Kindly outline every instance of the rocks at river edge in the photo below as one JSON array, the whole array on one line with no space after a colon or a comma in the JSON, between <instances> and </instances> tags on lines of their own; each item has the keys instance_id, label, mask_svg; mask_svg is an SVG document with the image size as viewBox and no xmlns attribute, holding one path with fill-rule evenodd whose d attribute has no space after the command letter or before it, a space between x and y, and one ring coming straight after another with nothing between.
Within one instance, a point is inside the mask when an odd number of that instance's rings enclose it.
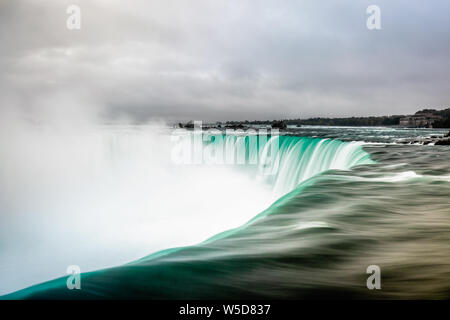
<instances>
[{"instance_id":1,"label":"rocks at river edge","mask_svg":"<svg viewBox=\"0 0 450 320\"><path fill-rule=\"evenodd\" d=\"M435 143L435 145L450 145L450 130L445 136L444 134L444 138L440 139L438 139Z\"/></svg>"},{"instance_id":2,"label":"rocks at river edge","mask_svg":"<svg viewBox=\"0 0 450 320\"><path fill-rule=\"evenodd\" d=\"M441 139L437 141L436 140L435 145L450 145L450 139Z\"/></svg>"},{"instance_id":3,"label":"rocks at river edge","mask_svg":"<svg viewBox=\"0 0 450 320\"><path fill-rule=\"evenodd\" d=\"M280 121L275 120L273 121L272 122L271 127L273 128L277 128L283 130L285 130L287 127L286 123L284 121L280 120Z\"/></svg>"},{"instance_id":4,"label":"rocks at river edge","mask_svg":"<svg viewBox=\"0 0 450 320\"><path fill-rule=\"evenodd\" d=\"M405 144L418 144L427 145L431 144L436 145L450 145L450 130L448 133L442 136L432 136L428 138L424 138L408 139L398 141L398 143Z\"/></svg>"}]
</instances>

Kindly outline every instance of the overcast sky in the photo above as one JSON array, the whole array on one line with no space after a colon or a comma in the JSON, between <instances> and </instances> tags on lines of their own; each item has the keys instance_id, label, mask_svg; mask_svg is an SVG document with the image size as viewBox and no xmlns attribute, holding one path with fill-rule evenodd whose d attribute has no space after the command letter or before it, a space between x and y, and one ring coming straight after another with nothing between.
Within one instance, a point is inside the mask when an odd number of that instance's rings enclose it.
<instances>
[{"instance_id":1,"label":"overcast sky","mask_svg":"<svg viewBox=\"0 0 450 320\"><path fill-rule=\"evenodd\" d=\"M450 0L292 0L129 0L0 0L0 107L2 111L20 111L32 118L51 112L72 116L86 111L97 113L106 118L125 117L140 120L162 117L174 120L216 120L292 118L319 116L337 116L399 114L411 113L423 107L442 108L450 106ZM81 30L66 29L67 7L70 3L81 7ZM366 8L373 3L381 8L381 30L368 30Z\"/></svg>"}]
</instances>

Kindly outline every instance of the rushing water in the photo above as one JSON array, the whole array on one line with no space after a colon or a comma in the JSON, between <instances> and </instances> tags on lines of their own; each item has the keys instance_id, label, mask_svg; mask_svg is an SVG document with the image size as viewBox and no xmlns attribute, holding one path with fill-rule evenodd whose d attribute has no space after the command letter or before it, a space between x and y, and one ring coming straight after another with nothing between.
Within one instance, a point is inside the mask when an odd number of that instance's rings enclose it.
<instances>
[{"instance_id":1,"label":"rushing water","mask_svg":"<svg viewBox=\"0 0 450 320\"><path fill-rule=\"evenodd\" d=\"M255 152L262 158L273 141L277 139L279 147L273 155L269 170L275 175L261 175L261 167L244 166L238 169L239 174L247 174L260 184L270 186L274 198L264 211L251 213L249 221L233 229L222 228L222 232L199 244L163 250L128 264L82 274L82 290L66 290L66 276L20 291L5 298L151 298L155 299L176 298L279 298L283 299L306 298L450 298L450 146L396 145L398 139L424 137L442 134L446 131L422 129L308 127L289 130L287 134L250 150L249 144L241 141L244 137L227 137L226 148L245 145L248 158ZM381 270L381 290L368 290L366 286L366 267L377 264ZM232 208L231 216L237 215L249 216L249 212L232 205L231 198L219 205ZM234 185L231 187L246 193L245 186ZM209 210L214 216L215 207ZM181 195L173 194L174 200Z\"/></svg>"}]
</instances>

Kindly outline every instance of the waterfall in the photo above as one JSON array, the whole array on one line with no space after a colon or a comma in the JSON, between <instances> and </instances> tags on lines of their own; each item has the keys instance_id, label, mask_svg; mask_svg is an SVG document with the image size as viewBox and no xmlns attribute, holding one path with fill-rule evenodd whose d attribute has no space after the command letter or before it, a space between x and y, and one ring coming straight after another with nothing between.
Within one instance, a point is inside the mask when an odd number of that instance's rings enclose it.
<instances>
[{"instance_id":1,"label":"waterfall","mask_svg":"<svg viewBox=\"0 0 450 320\"><path fill-rule=\"evenodd\" d=\"M57 256L60 260L52 264L53 270L43 269L39 279L51 279L74 260L83 267L83 272L92 275L91 280L84 280L82 293L88 296L94 292L86 281L93 281L96 295L98 291L105 293L112 283L103 283L102 275L112 269L105 269L89 273L95 269L104 268L108 250L115 253L114 258L131 261L130 255L142 257L149 252L155 252L132 263L115 268L121 277L130 275L130 279L120 282L144 287L136 292L151 291L158 278L153 275L154 267L140 268L148 282L134 281L135 271L128 273L130 265L151 264L161 258L179 253L182 259L191 259L190 251L201 245L215 247L215 241L238 233L251 238L252 232L245 234L255 218L267 212L277 212L277 201L304 181L332 169L346 170L356 165L374 163L362 147L364 143L305 137L249 134L244 135L202 134L187 132L175 139L139 129L117 139L118 134L115 130L98 133L98 139L93 139L91 135L77 145L88 145L93 147L76 150L77 159L87 157L85 163L74 162L69 168L67 164L53 173L57 182L68 173L76 172L79 182L74 192L74 183L60 183L52 185L49 192L39 184L42 195L53 194L53 190L68 190L63 194L76 195L77 206L70 202L71 198L48 207L35 205L32 212L38 212L39 216L28 215L27 220L38 226L41 220L53 227L46 230L45 236L59 239L45 245L45 252L58 252ZM58 297L73 294L66 288L66 276L12 294L6 298L21 298L36 294L53 295L58 291ZM20 267L27 269L31 253L27 253L26 258L18 257L14 270L21 278ZM41 153L51 159L55 157L53 143L41 143L40 148L47 151ZM233 254L242 254L240 242L230 239L230 247L223 248L224 252L231 250ZM72 248L87 248L96 254L85 255L83 250L69 251L67 255L57 249L65 250L69 243ZM73 213L58 220L61 207ZM61 238L58 233L52 235L51 230L64 230L65 237ZM34 260L39 261L39 251L33 250ZM26 284L36 282L36 276L30 277ZM106 240L98 241L98 229ZM131 292L117 288L113 293ZM93 169L90 165L92 158L97 160ZM274 225L273 231L278 232L280 226ZM41 244L34 237L30 237L32 242ZM74 235L84 241L73 241ZM68 216L76 217L67 223ZM170 277L173 273L169 270L165 274ZM95 179L91 178L91 170L95 173ZM111 248L124 248L123 252ZM67 139L60 139L63 145ZM171 146L169 139L176 144ZM44 136L40 141L47 141ZM13 240L16 233L11 233Z\"/></svg>"},{"instance_id":2,"label":"waterfall","mask_svg":"<svg viewBox=\"0 0 450 320\"><path fill-rule=\"evenodd\" d=\"M194 134L189 134L182 139L180 149L194 151L184 155L187 164L192 160L197 164L236 165L238 169L243 169L246 173L254 175L257 179L270 184L275 197L280 197L294 189L298 184L318 174L332 169L347 170L356 165L369 164L373 163L368 153L364 151L362 142L345 142L337 140L291 136L239 135L205 134L197 141L203 141L201 146L195 146L195 139Z\"/></svg>"}]
</instances>

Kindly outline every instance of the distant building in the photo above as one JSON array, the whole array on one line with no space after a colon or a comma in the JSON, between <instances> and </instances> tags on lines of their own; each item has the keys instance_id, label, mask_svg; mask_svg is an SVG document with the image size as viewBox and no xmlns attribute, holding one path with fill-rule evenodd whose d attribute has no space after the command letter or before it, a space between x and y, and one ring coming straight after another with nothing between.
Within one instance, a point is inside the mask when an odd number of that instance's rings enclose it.
<instances>
[{"instance_id":1,"label":"distant building","mask_svg":"<svg viewBox=\"0 0 450 320\"><path fill-rule=\"evenodd\" d=\"M434 122L444 119L440 116L434 114L430 112L420 112L413 115L404 117L399 119L399 124L401 127L420 128L432 128Z\"/></svg>"}]
</instances>

